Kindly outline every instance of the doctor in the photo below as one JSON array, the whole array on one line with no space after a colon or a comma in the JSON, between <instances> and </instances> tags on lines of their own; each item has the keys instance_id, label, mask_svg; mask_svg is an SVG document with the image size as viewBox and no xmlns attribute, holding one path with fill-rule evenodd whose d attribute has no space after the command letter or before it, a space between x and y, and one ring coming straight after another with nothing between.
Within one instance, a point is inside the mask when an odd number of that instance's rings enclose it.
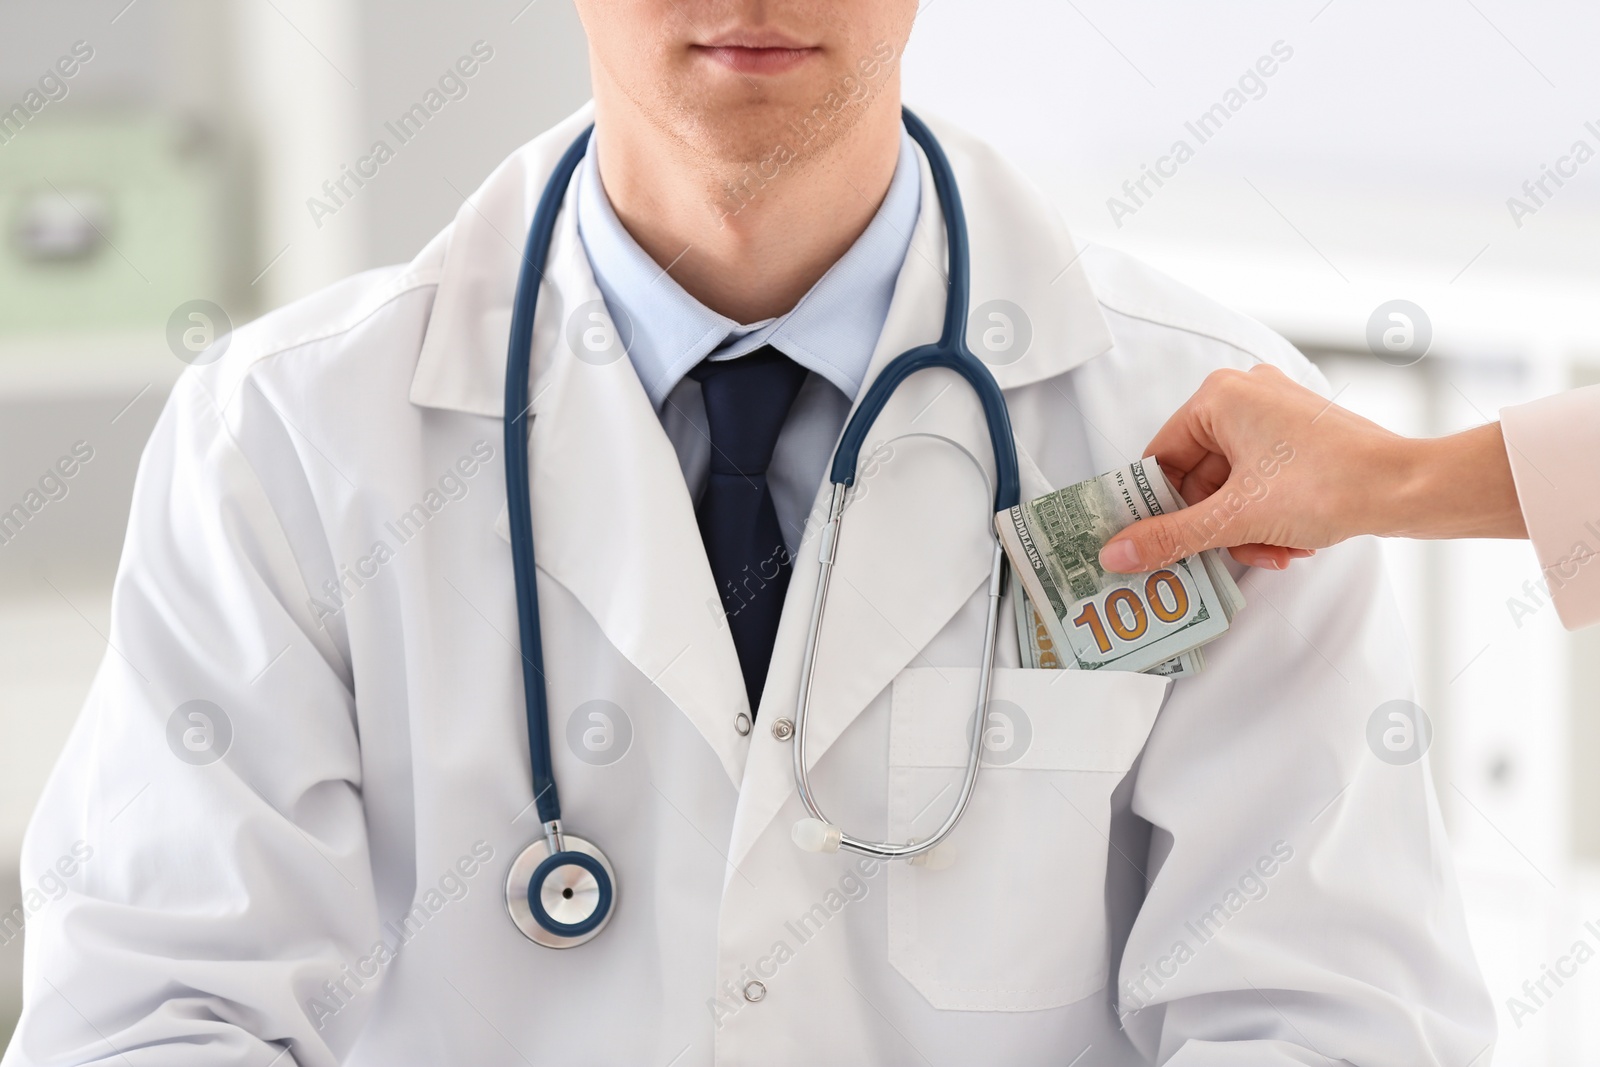
<instances>
[{"instance_id":1,"label":"doctor","mask_svg":"<svg viewBox=\"0 0 1600 1067\"><path fill-rule=\"evenodd\" d=\"M142 462L105 663L27 836L24 884L76 856L69 892L28 919L25 1015L4 1064L694 1064L1461 1065L1487 1062L1495 1024L1471 951L1426 759L1379 760L1365 740L1374 708L1412 693L1398 621L1371 542L1354 542L1244 583L1249 605L1194 679L1020 669L1014 640L1002 643L987 722L987 763L943 867L799 850L791 736L833 446L851 406L890 359L939 335L951 265L928 157L901 125L898 67L916 9L912 0L823 0L769 4L702 0L579 0L591 47L595 104L510 156L412 263L352 279L239 330L224 358L184 376ZM961 779L987 600L995 469L978 401L948 370L909 378L878 418L858 469L812 684L809 782L843 824L902 841L936 827ZM1311 366L1275 335L1116 254L1080 254L1053 209L1003 159L956 129L934 124L965 202L971 238L971 342L1006 394L1025 497L1126 462L1213 369L1269 363L1320 389ZM535 944L506 913L512 861L543 834L532 783L502 442L507 343L524 239L552 170L592 120L597 126L555 220L531 342L529 486L550 733L566 831L603 845L618 880L610 923L578 948Z\"/></svg>"}]
</instances>

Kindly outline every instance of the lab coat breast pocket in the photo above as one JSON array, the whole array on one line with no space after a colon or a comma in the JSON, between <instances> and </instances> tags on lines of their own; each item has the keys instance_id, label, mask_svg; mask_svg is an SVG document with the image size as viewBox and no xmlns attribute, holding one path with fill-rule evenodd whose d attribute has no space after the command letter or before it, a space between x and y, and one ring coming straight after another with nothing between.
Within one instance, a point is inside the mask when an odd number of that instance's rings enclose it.
<instances>
[{"instance_id":1,"label":"lab coat breast pocket","mask_svg":"<svg viewBox=\"0 0 1600 1067\"><path fill-rule=\"evenodd\" d=\"M938 1010L1027 1011L1065 1006L1092 994L1106 985L1108 959L1105 893L1111 796L1145 743L1170 682L1141 674L996 668L987 718L984 762L967 812L949 839L955 861L943 870L898 863L888 866L888 960ZM978 681L976 668L920 668L904 671L893 683L890 715L889 840L926 836L938 827L960 790Z\"/></svg>"}]
</instances>

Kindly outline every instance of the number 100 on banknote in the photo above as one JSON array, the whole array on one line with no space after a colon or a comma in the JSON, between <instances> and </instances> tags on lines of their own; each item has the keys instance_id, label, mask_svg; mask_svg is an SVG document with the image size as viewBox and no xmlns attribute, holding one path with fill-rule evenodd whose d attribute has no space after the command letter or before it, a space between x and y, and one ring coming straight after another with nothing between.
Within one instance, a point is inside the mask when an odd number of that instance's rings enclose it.
<instances>
[{"instance_id":1,"label":"number 100 on banknote","mask_svg":"<svg viewBox=\"0 0 1600 1067\"><path fill-rule=\"evenodd\" d=\"M1108 655L1125 652L1137 647L1148 638L1163 636L1158 628L1163 624L1179 628L1204 621L1206 609L1198 597L1191 597L1183 577L1170 568L1150 573L1143 586L1142 595L1129 587L1116 588L1100 597L1075 603L1067 610L1080 609L1071 621L1074 627L1086 631L1100 656ZM1157 623L1157 629L1152 630L1152 619Z\"/></svg>"}]
</instances>

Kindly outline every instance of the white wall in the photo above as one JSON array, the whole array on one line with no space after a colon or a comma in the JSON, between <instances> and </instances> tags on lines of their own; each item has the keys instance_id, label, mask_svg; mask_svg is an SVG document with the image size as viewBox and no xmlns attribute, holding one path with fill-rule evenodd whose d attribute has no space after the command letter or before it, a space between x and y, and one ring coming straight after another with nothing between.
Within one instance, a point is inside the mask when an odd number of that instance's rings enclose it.
<instances>
[{"instance_id":1,"label":"white wall","mask_svg":"<svg viewBox=\"0 0 1600 1067\"><path fill-rule=\"evenodd\" d=\"M235 75L253 128L260 175L258 261L263 267L282 256L260 280L259 307L273 307L358 270L409 260L454 217L463 200L509 152L578 107L588 97L587 51L575 13L569 4L518 0L461 0L446 5L418 0L277 0L272 4L237 2L237 52L244 67ZM394 130L398 119L418 103L437 108L418 132ZM362 158L372 158L376 175L358 186L349 177L330 195L323 186L361 168ZM393 156L377 163L379 141ZM462 60L473 75L464 78L454 67Z\"/></svg>"},{"instance_id":2,"label":"white wall","mask_svg":"<svg viewBox=\"0 0 1600 1067\"><path fill-rule=\"evenodd\" d=\"M1587 303L1600 264L1591 252L1600 236L1600 158L1593 161L1518 229L1505 201L1581 137L1600 150L1600 134L1584 130L1585 120L1600 120L1600 73L1588 52L1600 29L1600 8L1573 0L1385 3L1380 0L1236 0L1225 5L1095 0L1018 0L1002 5L936 0L925 5L907 61L908 97L990 137L1057 198L1080 236L1138 250L1308 339L1359 344L1367 311L1392 295L1408 296L1432 312L1441 339L1457 351L1490 353L1546 336L1595 351L1600 328ZM1294 53L1216 136L1201 146L1185 129L1280 40ZM1195 157L1118 228L1105 203L1183 137L1197 146Z\"/></svg>"}]
</instances>

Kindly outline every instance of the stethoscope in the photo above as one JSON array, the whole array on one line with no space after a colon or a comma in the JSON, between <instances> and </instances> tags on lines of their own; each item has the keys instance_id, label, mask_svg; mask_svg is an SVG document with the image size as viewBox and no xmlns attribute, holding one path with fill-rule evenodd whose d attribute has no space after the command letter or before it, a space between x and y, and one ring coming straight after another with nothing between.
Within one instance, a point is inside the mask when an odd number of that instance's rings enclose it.
<instances>
[{"instance_id":1,"label":"stethoscope","mask_svg":"<svg viewBox=\"0 0 1600 1067\"><path fill-rule=\"evenodd\" d=\"M558 214L572 176L587 151L592 125L565 151L541 195L527 240L514 303L505 384L505 444L508 508L521 646L533 798L545 834L516 857L506 881L508 908L515 925L533 942L551 948L575 947L595 937L610 921L617 901L616 874L603 852L594 843L564 831L552 763L537 595L528 463L529 372L538 289ZM1020 497L1017 457L1007 407L998 382L965 343L971 273L963 207L950 164L930 129L908 110L902 110L905 127L928 159L947 234L948 287L942 333L938 342L909 350L888 363L868 388L845 427L831 466L832 494L828 517L819 540L820 573L810 617L794 725L794 771L798 792L808 816L796 823L792 834L798 846L813 852L842 851L940 866L935 850L957 826L970 800L980 765L1003 588L1003 548L995 541L989 582L985 640L967 762L961 789L945 821L928 837L899 843L875 841L846 834L823 814L811 786L807 764L808 716L820 631L848 493L855 480L860 452L875 421L899 385L916 372L940 367L959 373L975 391L984 411L996 466L995 512L1015 507Z\"/></svg>"}]
</instances>

